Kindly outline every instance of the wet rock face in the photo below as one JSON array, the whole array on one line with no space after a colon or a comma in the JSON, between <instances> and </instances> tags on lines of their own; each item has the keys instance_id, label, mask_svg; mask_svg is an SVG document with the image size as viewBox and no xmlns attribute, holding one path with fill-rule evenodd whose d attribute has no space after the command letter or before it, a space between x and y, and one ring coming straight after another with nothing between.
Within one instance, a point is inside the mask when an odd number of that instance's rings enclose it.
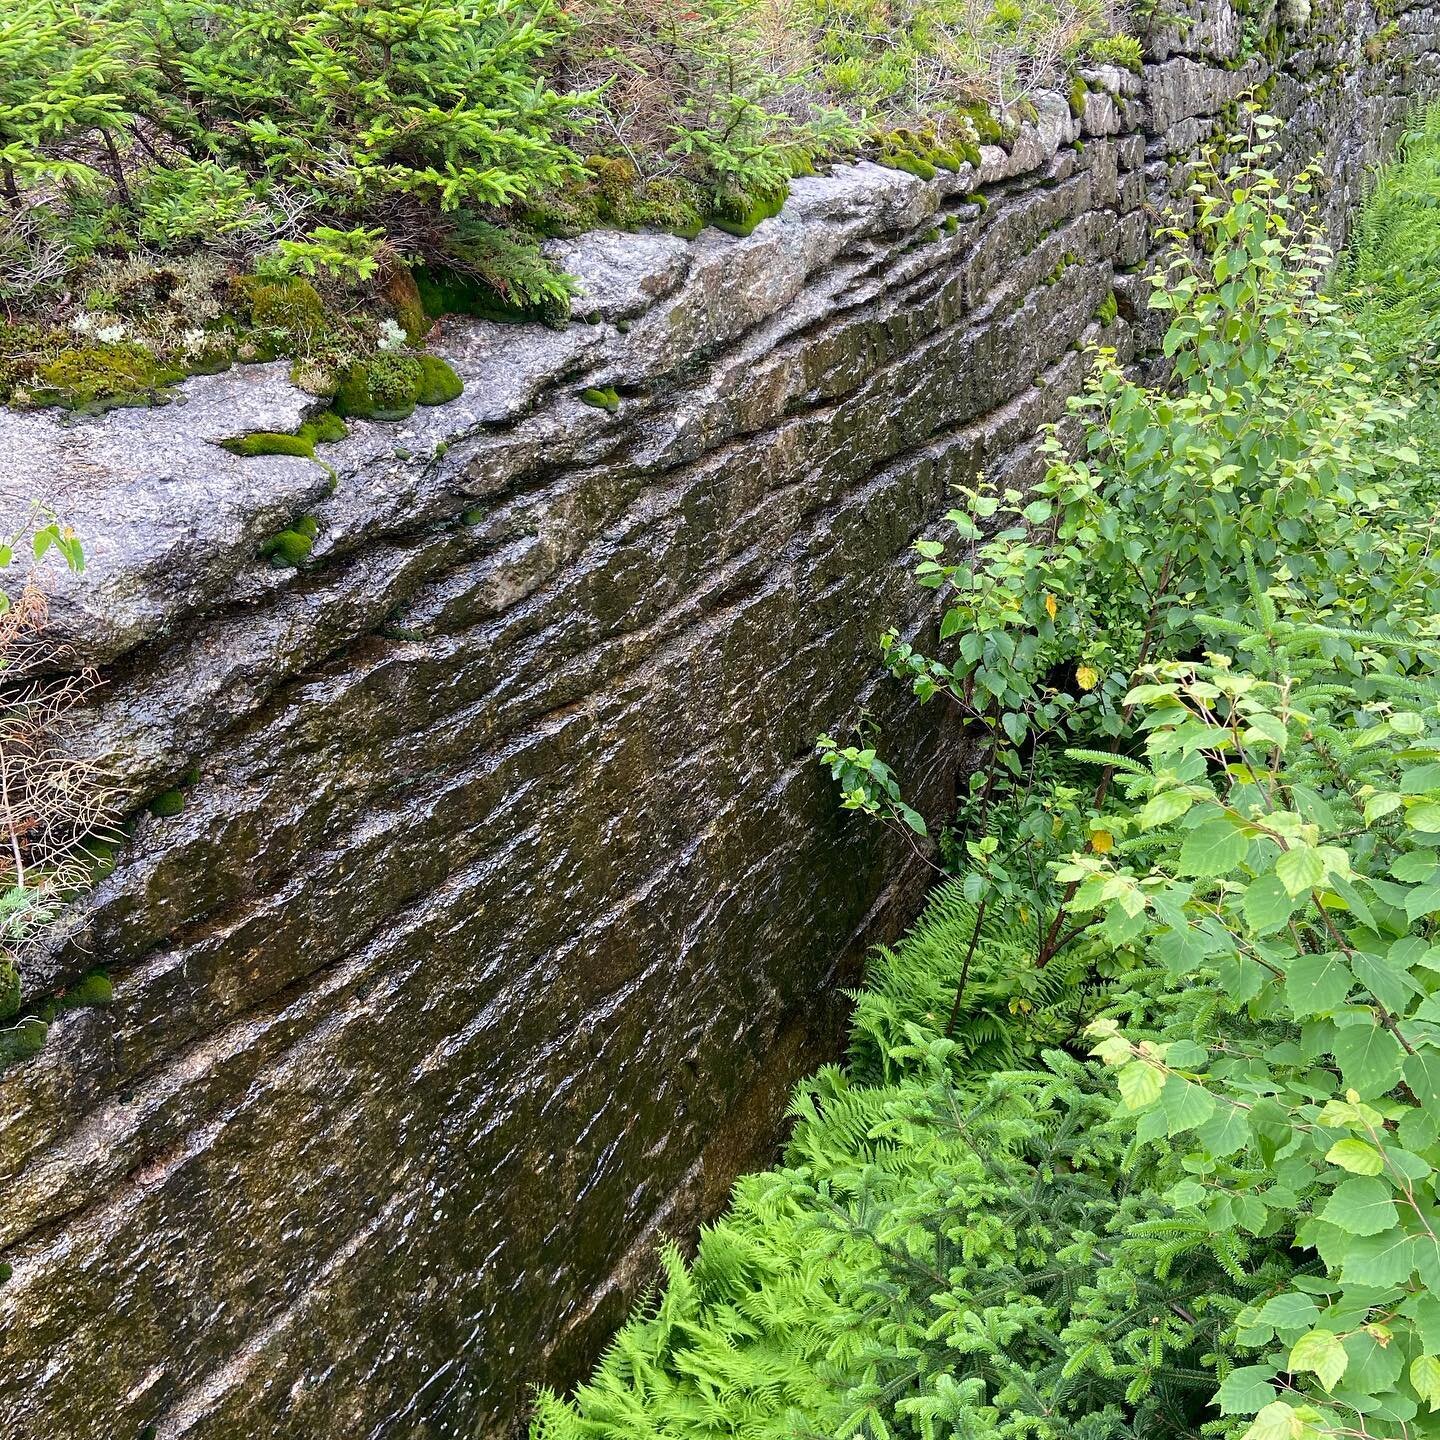
<instances>
[{"instance_id":1,"label":"wet rock face","mask_svg":"<svg viewBox=\"0 0 1440 1440\"><path fill-rule=\"evenodd\" d=\"M42 1439L328 1440L499 1433L522 1413L528 1383L573 1381L653 1271L654 1244L714 1213L735 1172L768 1159L790 1083L838 1046L837 987L912 913L925 878L906 854L842 813L809 755L815 732L875 718L912 797L942 815L966 746L937 706L919 712L876 674L876 634L923 623L906 551L978 469L1022 481L1034 471L1033 434L1083 378L1083 343L1145 344L1143 275L1158 212L1184 186L1182 161L1264 63L1235 68L1237 18L1224 6L1158 43L1145 79L1097 70L1080 121L1052 96L1011 153L987 148L980 170L931 183L864 164L798 183L783 213L747 239L596 235L559 247L598 321L558 333L452 321L440 347L467 383L462 399L398 425L359 424L325 459L232 457L215 442L238 432L294 428L310 404L274 365L191 382L176 405L62 427L52 415L0 415L0 496L50 498L83 535L90 565L82 581L52 575L55 627L109 681L78 739L119 773L138 814L120 864L26 968L31 997L104 963L117 985L113 1007L65 1012L39 1057L0 1076L0 1259L0 1432ZM1329 32L1294 36L1271 95L1292 159L1322 153L1335 217L1435 73L1435 11L1407 9L1372 64L1374 15L1356 10ZM319 523L311 563L297 572L261 563L264 541L305 514ZM184 810L160 819L139 807L179 783ZM582 404L581 391L614 386L618 413ZM1094 315L1113 288L1123 318L1102 334Z\"/></svg>"}]
</instances>

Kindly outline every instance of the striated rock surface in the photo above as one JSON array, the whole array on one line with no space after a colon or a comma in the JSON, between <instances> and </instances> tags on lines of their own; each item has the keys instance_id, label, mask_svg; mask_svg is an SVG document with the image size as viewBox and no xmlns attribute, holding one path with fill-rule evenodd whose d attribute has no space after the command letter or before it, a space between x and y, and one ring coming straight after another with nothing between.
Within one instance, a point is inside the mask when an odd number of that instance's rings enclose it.
<instances>
[{"instance_id":1,"label":"striated rock surface","mask_svg":"<svg viewBox=\"0 0 1440 1440\"><path fill-rule=\"evenodd\" d=\"M938 707L918 712L875 672L876 634L919 623L906 549L974 473L1031 474L1034 433L1082 380L1084 343L1146 344L1143 270L1166 199L1184 192L1185 161L1246 87L1265 82L1292 162L1319 155L1335 220L1437 71L1437 11L1411 7L1388 27L1362 8L1285 37L1280 69L1241 56L1240 17L1224 4L1155 39L1145 77L1094 70L1081 118L1047 95L1015 147L931 184L865 163L797 183L783 213L747 238L592 235L556 247L596 321L555 332L450 321L440 348L466 382L462 399L400 425L359 424L324 459L233 457L216 442L244 431L294 429L312 404L275 365L189 382L174 405L66 425L49 414L0 414L0 497L48 501L82 533L90 565L81 580L48 573L56 628L108 681L79 738L120 775L137 813L118 867L75 911L23 978L34 998L103 963L117 984L112 1008L64 1012L41 1055L0 1078L0 1393L0 1431L32 1440L323 1440L497 1434L522 1414L527 1383L574 1379L651 1273L654 1244L714 1213L736 1171L766 1159L790 1083L838 1044L836 989L913 911L925 875L871 829L846 820L810 757L815 732L874 717L911 795L943 814L964 746ZM258 559L264 541L303 514L319 523L311 565L276 571ZM183 813L156 819L142 802L178 784ZM616 415L581 402L588 386L617 388ZM1122 319L1103 333L1094 316L1114 289Z\"/></svg>"}]
</instances>

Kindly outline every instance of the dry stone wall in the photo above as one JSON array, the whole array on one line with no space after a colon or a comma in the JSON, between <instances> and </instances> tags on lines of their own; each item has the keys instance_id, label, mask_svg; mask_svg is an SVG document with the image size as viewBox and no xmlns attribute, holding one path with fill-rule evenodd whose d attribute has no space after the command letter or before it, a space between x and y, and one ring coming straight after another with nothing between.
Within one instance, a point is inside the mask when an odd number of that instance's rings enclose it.
<instances>
[{"instance_id":1,"label":"dry stone wall","mask_svg":"<svg viewBox=\"0 0 1440 1440\"><path fill-rule=\"evenodd\" d=\"M1089 340L1135 347L1157 221L1192 155L1244 91L1263 85L1294 159L1320 157L1336 219L1436 71L1436 10L1297 15L1284 30L1220 4L1154 35L1145 76L1094 71L1081 117L1047 94L1013 150L986 149L979 171L923 182L867 163L797 182L783 213L747 238L598 234L557 248L584 286L589 321L558 332L449 321L440 348L466 381L461 400L401 425L358 424L326 460L235 458L216 442L245 431L294 429L313 403L273 364L190 382L172 406L65 425L49 414L0 415L0 496L48 499L78 527L90 559L82 580L50 576L56 632L107 680L77 742L112 766L137 812L118 864L25 970L31 999L102 963L117 984L113 1006L63 1012L40 1055L0 1077L0 1432L33 1440L345 1440L497 1434L522 1414L527 1383L575 1379L653 1270L654 1244L715 1212L735 1172L768 1158L789 1085L838 1046L837 988L912 914L925 878L906 853L841 813L809 754L815 732L874 718L913 797L943 814L965 746L938 706L918 713L876 674L876 634L921 623L906 550L975 473L1032 474L1034 432L1081 382ZM312 562L299 571L261 564L262 543L302 514L319 522ZM162 819L142 802L176 786L185 808ZM616 387L616 414L581 402L590 387ZM1103 332L1095 316L1113 290L1121 317Z\"/></svg>"}]
</instances>

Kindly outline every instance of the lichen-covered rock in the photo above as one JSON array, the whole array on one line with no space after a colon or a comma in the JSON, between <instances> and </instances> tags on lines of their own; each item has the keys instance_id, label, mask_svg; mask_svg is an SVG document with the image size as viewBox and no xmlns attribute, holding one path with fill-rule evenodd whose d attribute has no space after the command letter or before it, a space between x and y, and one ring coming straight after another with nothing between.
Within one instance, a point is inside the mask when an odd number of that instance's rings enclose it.
<instances>
[{"instance_id":1,"label":"lichen-covered rock","mask_svg":"<svg viewBox=\"0 0 1440 1440\"><path fill-rule=\"evenodd\" d=\"M85 575L46 571L57 635L108 679L75 742L110 765L134 813L116 864L23 968L21 1014L0 1085L0 1432L48 1440L155 1434L170 1440L321 1440L498 1435L523 1411L527 1383L574 1379L648 1277L660 1235L690 1236L741 1168L766 1159L790 1082L837 1044L837 987L854 977L864 946L904 923L923 879L882 837L840 812L810 752L814 735L873 713L910 796L941 814L966 748L938 709L917 710L875 667L874 634L923 623L906 553L979 469L1021 485L1036 472L1035 433L1082 380L1091 339L1131 352L1154 341L1143 268L1167 197L1184 192L1186 146L1210 132L1253 72L1226 67L1233 14L1222 2L1146 72L1088 71L1082 113L1047 95L1016 141L931 180L866 163L795 181L784 209L745 237L592 234L551 247L579 282L586 322L561 331L448 319L433 339L464 389L448 403L340 426L271 364L186 382L170 406L61 424L54 415L0 414L0 498L57 506L85 540ZM1334 217L1436 73L1436 12L1412 6L1396 16L1403 81L1364 62L1374 14L1353 10L1332 52L1307 40L1271 91L1291 163L1320 152ZM222 442L255 435L314 438L317 456L277 454Z\"/></svg>"}]
</instances>

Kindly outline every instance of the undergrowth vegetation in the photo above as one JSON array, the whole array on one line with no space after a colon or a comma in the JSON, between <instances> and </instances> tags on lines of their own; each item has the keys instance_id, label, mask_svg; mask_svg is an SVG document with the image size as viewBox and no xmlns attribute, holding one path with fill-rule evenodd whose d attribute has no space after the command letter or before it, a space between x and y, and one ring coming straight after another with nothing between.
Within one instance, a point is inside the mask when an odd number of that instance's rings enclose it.
<instances>
[{"instance_id":1,"label":"undergrowth vegetation","mask_svg":"<svg viewBox=\"0 0 1440 1440\"><path fill-rule=\"evenodd\" d=\"M1194 211L1151 302L1169 314L1164 379L1144 385L1099 351L1093 381L1072 406L1084 438L1077 454L1049 437L1047 479L1023 497L977 485L918 551L917 579L937 592L937 654L890 636L886 659L923 701L958 706L986 752L943 853L958 862L913 932L876 956L856 1006L850 1059L800 1086L783 1164L745 1181L689 1266L668 1252L666 1288L636 1315L574 1398L539 1397L535 1440L805 1436L1100 1440L1206 1435L1261 1440L1440 1436L1440 580L1432 375L1436 244L1423 216L1440 162L1440 121L1432 114L1378 185L1341 264L1306 221L1304 177L1285 190L1267 171L1264 142L1228 154L1194 186ZM825 739L819 749L850 807L918 836L926 827L875 750Z\"/></svg>"},{"instance_id":2,"label":"undergrowth vegetation","mask_svg":"<svg viewBox=\"0 0 1440 1440\"><path fill-rule=\"evenodd\" d=\"M983 142L1009 142L1037 85L1064 85L1087 58L1139 67L1139 43L1120 32L1113 0L668 0L587 0L562 8L543 0L165 0L15 0L0 17L0 401L87 409L160 400L180 377L247 360L292 357L298 381L321 394L423 338L444 311L563 324L574 286L539 253L540 239L606 225L694 233L711 222L744 234L779 207L791 178L825 161L867 155L923 173L957 165Z\"/></svg>"},{"instance_id":3,"label":"undergrowth vegetation","mask_svg":"<svg viewBox=\"0 0 1440 1440\"><path fill-rule=\"evenodd\" d=\"M47 930L68 897L95 879L109 854L104 823L109 800L95 768L66 749L66 720L94 689L94 677L83 671L61 672L62 657L48 632L46 600L34 576L10 589L0 588L0 1068L34 1054L44 1042L48 1023L56 1010L77 1004L106 1003L110 994L109 981L98 971L22 1018L20 960L26 948ZM56 557L73 571L83 569L84 556L74 532L36 507L10 535L0 535L0 574L13 565Z\"/></svg>"}]
</instances>

